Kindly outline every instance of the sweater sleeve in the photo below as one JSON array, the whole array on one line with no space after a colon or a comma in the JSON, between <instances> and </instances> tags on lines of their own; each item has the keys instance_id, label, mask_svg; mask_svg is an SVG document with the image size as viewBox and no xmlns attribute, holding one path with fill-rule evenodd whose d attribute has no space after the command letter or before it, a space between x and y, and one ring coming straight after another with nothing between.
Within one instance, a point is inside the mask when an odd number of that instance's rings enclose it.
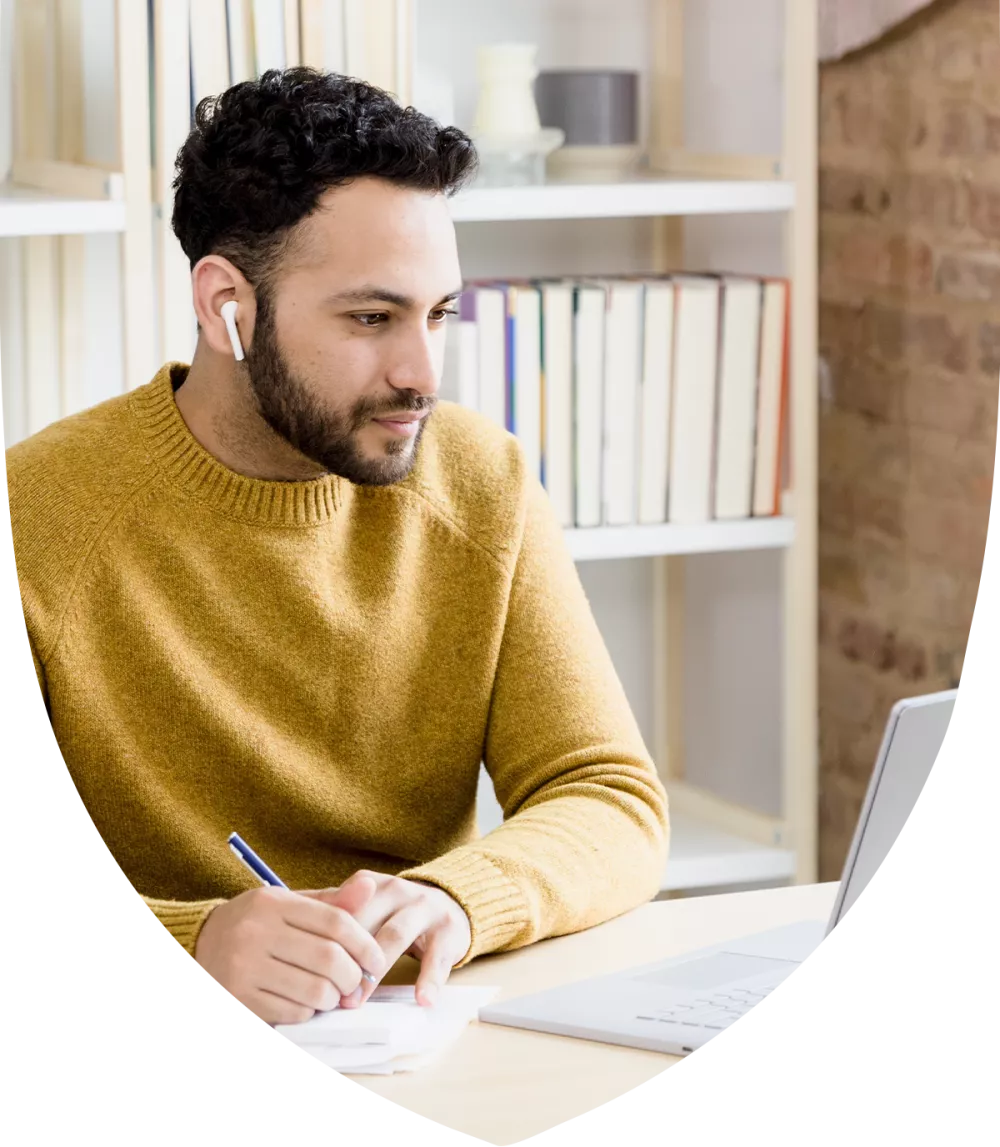
<instances>
[{"instance_id":1,"label":"sweater sleeve","mask_svg":"<svg viewBox=\"0 0 1000 1147\"><path fill-rule=\"evenodd\" d=\"M200 931L206 920L213 909L226 901L222 899L186 902L154 899L144 895L143 899L160 921L187 952L193 956Z\"/></svg>"},{"instance_id":2,"label":"sweater sleeve","mask_svg":"<svg viewBox=\"0 0 1000 1147\"><path fill-rule=\"evenodd\" d=\"M586 929L631 909L653 897L659 889L668 850L667 797L647 751L599 631L546 494L538 483L529 483L523 536L515 568L491 703L484 760L504 812L504 823L485 837L398 875L440 887L460 903L471 921L472 944L461 964L485 953L515 949L544 938Z\"/></svg>"}]
</instances>

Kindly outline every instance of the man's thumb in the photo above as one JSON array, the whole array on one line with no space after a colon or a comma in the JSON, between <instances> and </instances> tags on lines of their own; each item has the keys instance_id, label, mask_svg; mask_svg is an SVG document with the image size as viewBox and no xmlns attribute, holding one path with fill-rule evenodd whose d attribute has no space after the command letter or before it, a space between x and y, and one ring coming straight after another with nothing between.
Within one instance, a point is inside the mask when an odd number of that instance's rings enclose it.
<instances>
[{"instance_id":1,"label":"man's thumb","mask_svg":"<svg viewBox=\"0 0 1000 1147\"><path fill-rule=\"evenodd\" d=\"M355 915L368 904L377 890L377 886L374 880L367 876L357 876L350 879L328 895L321 896L324 902L332 906L340 908L351 915Z\"/></svg>"}]
</instances>

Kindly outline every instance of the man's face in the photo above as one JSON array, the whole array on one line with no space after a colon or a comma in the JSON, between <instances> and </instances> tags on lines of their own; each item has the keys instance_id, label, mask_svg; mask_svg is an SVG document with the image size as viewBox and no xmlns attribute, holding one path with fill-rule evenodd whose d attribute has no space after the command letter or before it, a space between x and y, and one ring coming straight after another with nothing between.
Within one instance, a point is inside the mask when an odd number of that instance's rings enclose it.
<instances>
[{"instance_id":1,"label":"man's face","mask_svg":"<svg viewBox=\"0 0 1000 1147\"><path fill-rule=\"evenodd\" d=\"M396 186L368 176L326 193L317 211L298 226L293 247L271 298L258 298L256 320L245 362L259 410L272 429L324 469L361 485L383 485L399 481L411 471L422 430L435 404L443 363L446 315L453 312L461 278L453 225L444 196Z\"/></svg>"}]
</instances>

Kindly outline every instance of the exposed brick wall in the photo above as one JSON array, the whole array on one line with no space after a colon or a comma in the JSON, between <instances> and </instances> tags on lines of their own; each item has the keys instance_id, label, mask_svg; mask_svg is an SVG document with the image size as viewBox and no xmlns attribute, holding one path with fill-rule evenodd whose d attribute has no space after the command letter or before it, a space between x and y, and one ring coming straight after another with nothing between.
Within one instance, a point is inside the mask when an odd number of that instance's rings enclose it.
<instances>
[{"instance_id":1,"label":"exposed brick wall","mask_svg":"<svg viewBox=\"0 0 1000 1147\"><path fill-rule=\"evenodd\" d=\"M949 687L958 682L978 587L988 519L996 436L1000 333L1000 19L997 0L942 0L872 48L820 69L820 339L821 352L820 473L820 878L837 879L855 824L889 708L898 698Z\"/></svg>"}]
</instances>

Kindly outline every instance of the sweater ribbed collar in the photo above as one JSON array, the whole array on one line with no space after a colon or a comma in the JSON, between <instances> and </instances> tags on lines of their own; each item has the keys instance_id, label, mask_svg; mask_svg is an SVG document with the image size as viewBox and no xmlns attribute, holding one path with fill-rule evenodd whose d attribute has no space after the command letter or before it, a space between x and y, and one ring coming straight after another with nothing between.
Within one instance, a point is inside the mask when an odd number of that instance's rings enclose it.
<instances>
[{"instance_id":1,"label":"sweater ribbed collar","mask_svg":"<svg viewBox=\"0 0 1000 1147\"><path fill-rule=\"evenodd\" d=\"M341 506L349 483L333 474L307 481L279 481L258 479L242 475L228 468L201 446L191 433L176 404L174 392L186 376L189 366L179 362L167 362L157 373L151 382L132 391L132 404L152 454L171 481L197 499L229 517L252 523L291 526L310 526L329 521Z\"/></svg>"}]
</instances>

